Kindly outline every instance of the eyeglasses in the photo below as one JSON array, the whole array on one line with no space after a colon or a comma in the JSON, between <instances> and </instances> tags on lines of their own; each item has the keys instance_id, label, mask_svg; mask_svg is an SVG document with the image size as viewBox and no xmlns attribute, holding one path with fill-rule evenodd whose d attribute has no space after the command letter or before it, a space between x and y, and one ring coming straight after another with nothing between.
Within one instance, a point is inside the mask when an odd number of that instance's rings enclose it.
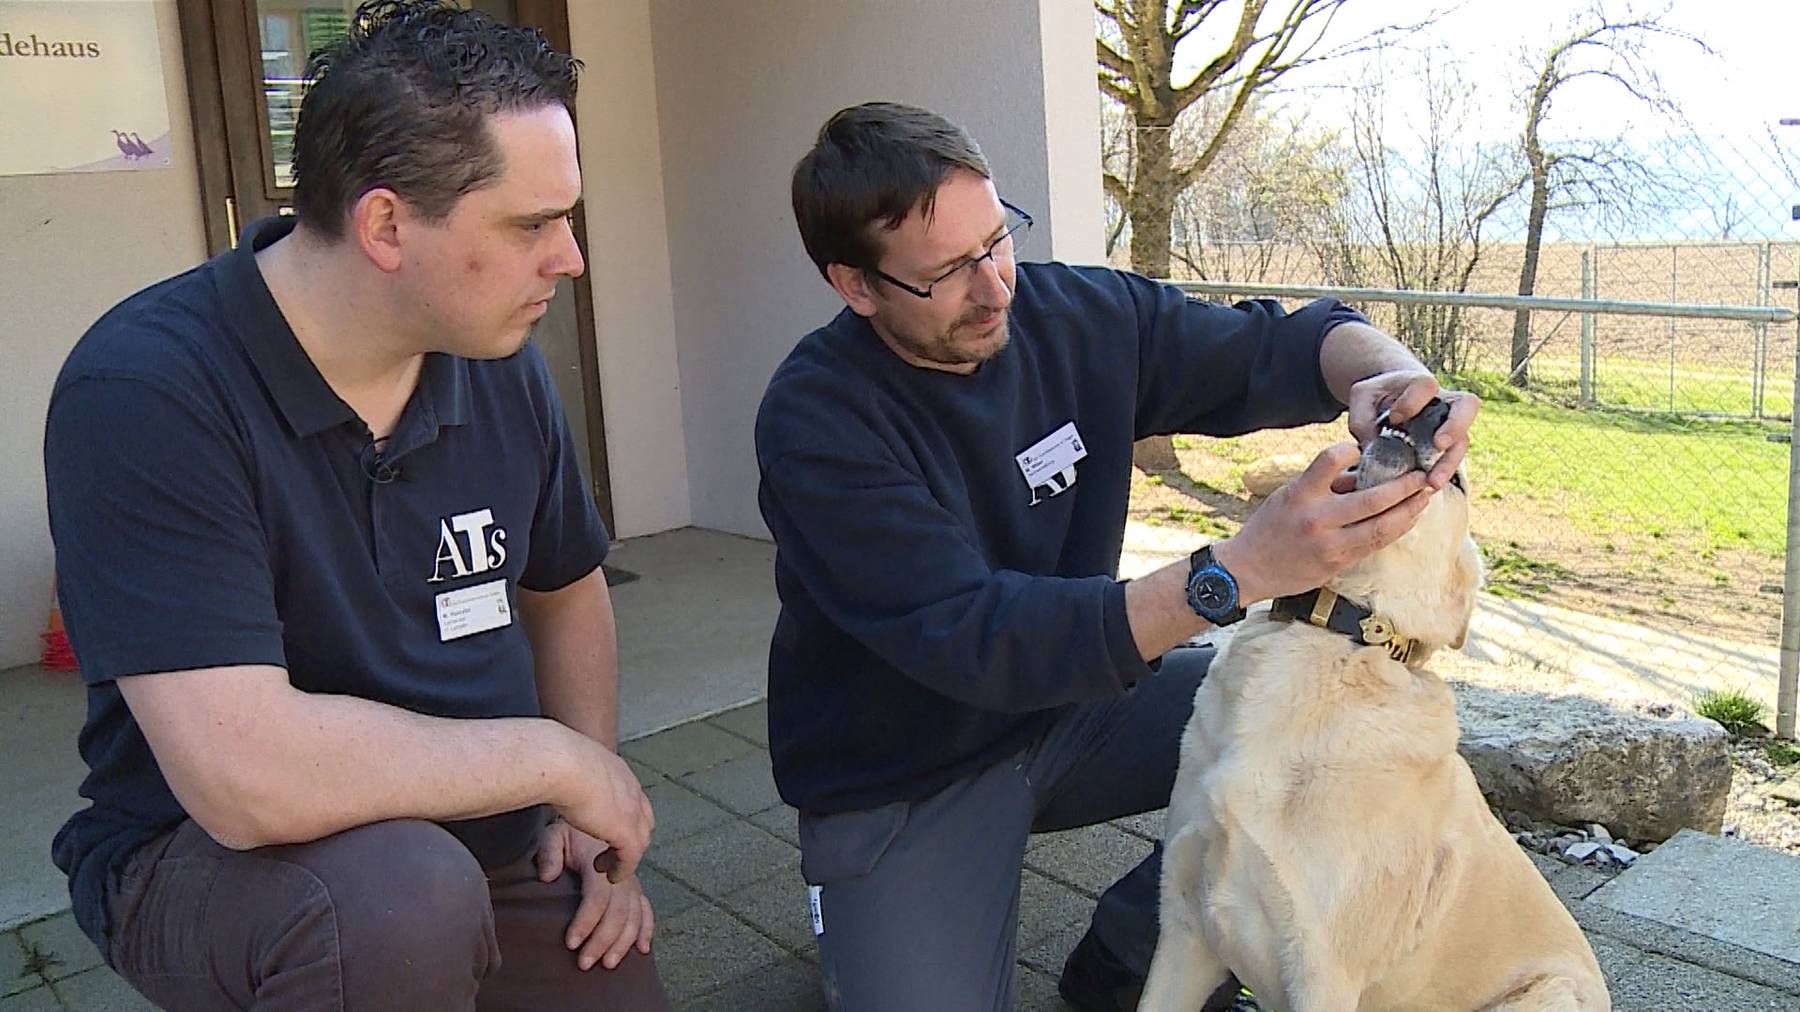
<instances>
[{"instance_id":1,"label":"eyeglasses","mask_svg":"<svg viewBox=\"0 0 1800 1012\"><path fill-rule=\"evenodd\" d=\"M959 262L921 288L911 285L875 268L869 269L876 277L918 298L931 299L937 286L961 278L960 283L966 283L973 278L982 262L991 260L1011 262L1015 241L1023 238L1033 223L1033 219L1028 213L1001 199L1001 204L1006 214L1003 220L1004 230L1001 235L989 243L982 254Z\"/></svg>"}]
</instances>

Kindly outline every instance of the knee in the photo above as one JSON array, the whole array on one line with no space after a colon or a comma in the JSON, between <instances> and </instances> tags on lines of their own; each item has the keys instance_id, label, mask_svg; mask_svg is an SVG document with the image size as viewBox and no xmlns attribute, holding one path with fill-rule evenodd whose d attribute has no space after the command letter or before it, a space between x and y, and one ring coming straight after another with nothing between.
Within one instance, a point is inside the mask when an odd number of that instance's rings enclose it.
<instances>
[{"instance_id":1,"label":"knee","mask_svg":"<svg viewBox=\"0 0 1800 1012\"><path fill-rule=\"evenodd\" d=\"M363 882L371 898L380 899L366 913L373 915L380 929L416 937L438 937L492 925L492 913L485 874L471 853L454 837L437 825L419 820L397 820L369 826L353 831L370 835L370 859Z\"/></svg>"},{"instance_id":2,"label":"knee","mask_svg":"<svg viewBox=\"0 0 1800 1012\"><path fill-rule=\"evenodd\" d=\"M346 852L335 864L350 867L327 884L345 966L346 985L354 986L359 966L377 980L402 966L418 978L479 982L499 961L493 915L485 874L464 845L440 827L425 821L398 820L362 827L339 835Z\"/></svg>"}]
</instances>

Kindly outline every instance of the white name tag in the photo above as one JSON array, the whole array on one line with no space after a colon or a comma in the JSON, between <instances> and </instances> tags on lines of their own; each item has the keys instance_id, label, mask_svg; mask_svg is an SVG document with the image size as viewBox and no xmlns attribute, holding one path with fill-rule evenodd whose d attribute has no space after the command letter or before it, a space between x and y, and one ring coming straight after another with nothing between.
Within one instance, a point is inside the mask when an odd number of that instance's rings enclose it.
<instances>
[{"instance_id":1,"label":"white name tag","mask_svg":"<svg viewBox=\"0 0 1800 1012\"><path fill-rule=\"evenodd\" d=\"M1072 420L1019 454L1015 459L1032 494L1031 506L1043 499L1060 493L1075 483L1075 464L1087 456L1084 442Z\"/></svg>"},{"instance_id":2,"label":"white name tag","mask_svg":"<svg viewBox=\"0 0 1800 1012\"><path fill-rule=\"evenodd\" d=\"M502 579L474 586L442 593L436 596L436 609L441 641L447 641L511 625L512 618L506 592L506 581Z\"/></svg>"},{"instance_id":3,"label":"white name tag","mask_svg":"<svg viewBox=\"0 0 1800 1012\"><path fill-rule=\"evenodd\" d=\"M812 925L815 936L823 935L824 930L821 905L821 887L816 885L809 885L808 890L809 905Z\"/></svg>"}]
</instances>

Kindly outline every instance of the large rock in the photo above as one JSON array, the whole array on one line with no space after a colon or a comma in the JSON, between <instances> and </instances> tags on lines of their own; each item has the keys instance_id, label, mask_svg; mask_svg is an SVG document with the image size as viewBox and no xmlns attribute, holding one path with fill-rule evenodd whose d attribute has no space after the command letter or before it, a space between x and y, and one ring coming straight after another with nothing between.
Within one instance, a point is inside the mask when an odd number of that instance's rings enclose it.
<instances>
[{"instance_id":1,"label":"large rock","mask_svg":"<svg viewBox=\"0 0 1800 1012\"><path fill-rule=\"evenodd\" d=\"M1453 682L1462 734L1459 749L1471 766L1489 803L1499 811L1518 811L1540 820L1567 825L1598 823L1609 828L1616 837L1633 844L1664 841L1684 827L1715 834L1721 830L1732 774L1724 730L1713 721L1683 716L1664 720L1581 697L1501 690L1464 682Z\"/></svg>"},{"instance_id":2,"label":"large rock","mask_svg":"<svg viewBox=\"0 0 1800 1012\"><path fill-rule=\"evenodd\" d=\"M1248 494L1254 498L1266 498L1282 486L1306 470L1313 459L1303 454L1290 453L1261 457L1246 467L1242 477L1242 481Z\"/></svg>"},{"instance_id":3,"label":"large rock","mask_svg":"<svg viewBox=\"0 0 1800 1012\"><path fill-rule=\"evenodd\" d=\"M1179 463L1170 436L1151 436L1135 442L1133 446L1133 465L1146 474L1158 474L1179 468Z\"/></svg>"}]
</instances>

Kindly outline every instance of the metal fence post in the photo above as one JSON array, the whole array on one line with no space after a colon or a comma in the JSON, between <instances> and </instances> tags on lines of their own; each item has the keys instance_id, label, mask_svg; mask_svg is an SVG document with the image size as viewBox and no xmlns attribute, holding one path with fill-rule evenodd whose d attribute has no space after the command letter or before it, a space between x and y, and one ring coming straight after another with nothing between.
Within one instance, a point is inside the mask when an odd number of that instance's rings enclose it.
<instances>
[{"instance_id":1,"label":"metal fence post","mask_svg":"<svg viewBox=\"0 0 1800 1012\"><path fill-rule=\"evenodd\" d=\"M1671 318L1667 322L1668 344L1668 409L1671 413L1675 411L1676 322ZM1669 302L1676 302L1678 294L1678 260L1679 246L1670 244L1671 260L1671 280Z\"/></svg>"},{"instance_id":2,"label":"metal fence post","mask_svg":"<svg viewBox=\"0 0 1800 1012\"><path fill-rule=\"evenodd\" d=\"M1783 613L1777 696L1776 734L1791 741L1795 736L1797 682L1800 678L1800 439L1792 438L1794 425L1800 422L1800 317L1795 322L1796 335L1794 404L1790 424L1790 467L1785 558ZM1800 308L1800 281L1780 283L1778 287L1793 287L1796 292L1796 305Z\"/></svg>"},{"instance_id":3,"label":"metal fence post","mask_svg":"<svg viewBox=\"0 0 1800 1012\"><path fill-rule=\"evenodd\" d=\"M1592 313L1585 313L1581 316L1579 398L1582 405L1591 405L1594 399L1593 382L1593 338L1594 318ZM1581 255L1581 298L1594 299L1594 281L1591 251L1584 250Z\"/></svg>"},{"instance_id":4,"label":"metal fence post","mask_svg":"<svg viewBox=\"0 0 1800 1012\"><path fill-rule=\"evenodd\" d=\"M1761 419L1764 414L1764 398L1767 378L1768 328L1766 323L1752 324L1753 336L1751 418ZM1757 272L1757 305L1771 305L1770 285L1772 281L1772 246L1766 241L1760 245Z\"/></svg>"}]
</instances>

